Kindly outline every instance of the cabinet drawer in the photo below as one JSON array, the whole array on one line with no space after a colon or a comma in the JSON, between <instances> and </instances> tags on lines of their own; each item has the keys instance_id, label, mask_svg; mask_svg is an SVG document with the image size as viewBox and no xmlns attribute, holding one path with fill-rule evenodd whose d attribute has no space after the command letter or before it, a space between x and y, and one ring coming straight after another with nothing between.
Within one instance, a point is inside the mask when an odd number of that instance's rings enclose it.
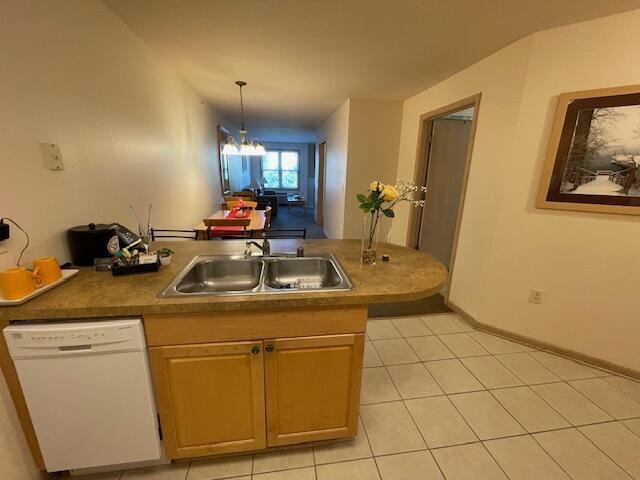
<instances>
[{"instance_id":1,"label":"cabinet drawer","mask_svg":"<svg viewBox=\"0 0 640 480\"><path fill-rule=\"evenodd\" d=\"M186 314L150 314L143 316L147 341L148 346L177 345L185 345L201 343L226 342L272 338L300 337L352 333L364 333L366 328L367 312L367 305L316 308L298 308L294 310L265 310Z\"/></svg>"}]
</instances>

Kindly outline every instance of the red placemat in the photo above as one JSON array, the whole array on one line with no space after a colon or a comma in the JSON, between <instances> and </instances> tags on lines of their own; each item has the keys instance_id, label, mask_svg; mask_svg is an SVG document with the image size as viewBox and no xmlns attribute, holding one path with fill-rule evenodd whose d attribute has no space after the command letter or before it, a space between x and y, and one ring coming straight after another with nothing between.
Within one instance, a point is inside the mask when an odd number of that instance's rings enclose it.
<instances>
[{"instance_id":1,"label":"red placemat","mask_svg":"<svg viewBox=\"0 0 640 480\"><path fill-rule=\"evenodd\" d=\"M210 228L218 235L235 235L239 231L244 231L246 227L240 226L215 226ZM247 213L243 216L238 216L237 214L239 210L238 208L233 208L225 216L225 218L248 218L250 214L248 211L250 209L246 209Z\"/></svg>"}]
</instances>

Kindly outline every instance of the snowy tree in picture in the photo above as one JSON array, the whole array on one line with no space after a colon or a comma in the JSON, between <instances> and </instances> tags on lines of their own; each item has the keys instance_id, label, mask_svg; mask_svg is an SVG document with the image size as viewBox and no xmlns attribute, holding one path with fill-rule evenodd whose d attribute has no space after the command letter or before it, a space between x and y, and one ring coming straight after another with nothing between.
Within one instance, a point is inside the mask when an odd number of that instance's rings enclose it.
<instances>
[{"instance_id":1,"label":"snowy tree in picture","mask_svg":"<svg viewBox=\"0 0 640 480\"><path fill-rule=\"evenodd\" d=\"M578 109L559 191L563 194L615 196L629 196L640 197L640 105L625 105L588 108Z\"/></svg>"}]
</instances>

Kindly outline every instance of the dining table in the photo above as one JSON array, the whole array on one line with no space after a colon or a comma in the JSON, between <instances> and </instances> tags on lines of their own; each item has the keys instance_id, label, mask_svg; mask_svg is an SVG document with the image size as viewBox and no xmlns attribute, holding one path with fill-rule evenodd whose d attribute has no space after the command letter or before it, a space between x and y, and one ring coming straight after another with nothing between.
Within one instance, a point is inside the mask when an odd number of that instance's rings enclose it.
<instances>
[{"instance_id":1,"label":"dining table","mask_svg":"<svg viewBox=\"0 0 640 480\"><path fill-rule=\"evenodd\" d=\"M266 218L264 210L260 210L250 209L246 218L250 219L250 223L245 230L250 231L252 238L258 238L265 229ZM207 240L207 227L205 226L204 220L194 227L196 234L196 240ZM223 219L228 218L231 210L222 209L215 212L206 218L211 219Z\"/></svg>"}]
</instances>

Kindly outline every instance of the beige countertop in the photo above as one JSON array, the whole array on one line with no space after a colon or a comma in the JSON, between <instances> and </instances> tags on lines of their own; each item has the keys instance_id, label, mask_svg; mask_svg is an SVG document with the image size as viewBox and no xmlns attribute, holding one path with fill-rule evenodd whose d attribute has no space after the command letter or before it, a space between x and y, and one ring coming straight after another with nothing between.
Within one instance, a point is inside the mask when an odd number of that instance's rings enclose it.
<instances>
[{"instance_id":1,"label":"beige countertop","mask_svg":"<svg viewBox=\"0 0 640 480\"><path fill-rule=\"evenodd\" d=\"M176 251L171 265L161 267L159 272L119 277L113 277L110 272L95 272L92 267L86 267L67 282L23 305L14 307L0 307L0 321L122 316L158 313L189 313L265 309L287 309L345 305L359 305L417 300L437 293L447 276L446 268L435 259L418 251L391 244L381 244L378 252L390 254L390 262L379 262L375 265L363 265L359 263L360 240L272 240L272 252L294 252L299 245L304 246L306 256L321 252L333 252L356 287L350 291L288 293L226 296L196 296L181 298L158 298L159 294L195 255L240 254L244 251L244 241L205 241L163 242L155 246L167 246Z\"/></svg>"}]
</instances>

